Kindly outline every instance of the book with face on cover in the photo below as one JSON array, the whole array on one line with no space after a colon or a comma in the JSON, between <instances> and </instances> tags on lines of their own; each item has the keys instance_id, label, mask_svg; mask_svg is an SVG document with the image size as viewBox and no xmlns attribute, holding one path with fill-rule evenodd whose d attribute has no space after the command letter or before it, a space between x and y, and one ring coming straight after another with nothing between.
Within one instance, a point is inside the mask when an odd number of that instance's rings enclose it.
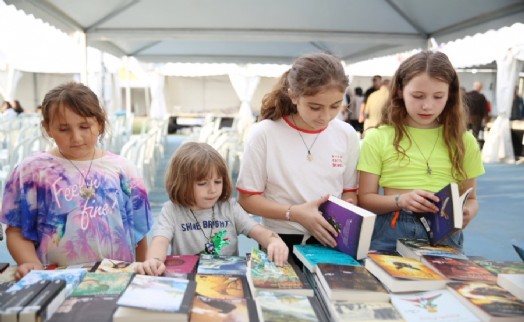
<instances>
[{"instance_id":1,"label":"book with face on cover","mask_svg":"<svg viewBox=\"0 0 524 322\"><path fill-rule=\"evenodd\" d=\"M258 317L255 300L248 298L227 299L211 298L199 295L196 295L193 300L190 316L190 322L210 322L247 321L258 322Z\"/></svg>"},{"instance_id":2,"label":"book with face on cover","mask_svg":"<svg viewBox=\"0 0 524 322\"><path fill-rule=\"evenodd\" d=\"M458 250L450 246L446 245L432 245L427 242L427 240L421 239L399 238L397 241L396 249L400 255L421 261L423 255L429 255L442 256L453 257L467 259L469 258L464 254Z\"/></svg>"},{"instance_id":3,"label":"book with face on cover","mask_svg":"<svg viewBox=\"0 0 524 322\"><path fill-rule=\"evenodd\" d=\"M337 231L338 235L335 239L337 243L336 249L351 256L357 260L365 258L369 250L376 217L376 214L334 196L330 196L328 200L318 207L324 217Z\"/></svg>"},{"instance_id":4,"label":"book with face on cover","mask_svg":"<svg viewBox=\"0 0 524 322\"><path fill-rule=\"evenodd\" d=\"M422 262L438 272L448 279L452 280L475 281L483 281L492 283L496 283L496 276L489 272L489 271L478 265L474 261L467 259L462 259L439 256L423 255Z\"/></svg>"}]
</instances>

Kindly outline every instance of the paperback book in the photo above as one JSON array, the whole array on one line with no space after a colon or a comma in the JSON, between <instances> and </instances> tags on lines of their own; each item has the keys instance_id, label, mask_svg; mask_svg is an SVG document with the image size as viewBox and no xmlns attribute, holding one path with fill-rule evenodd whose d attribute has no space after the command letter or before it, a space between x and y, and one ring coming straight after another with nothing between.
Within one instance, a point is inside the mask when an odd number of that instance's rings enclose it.
<instances>
[{"instance_id":1,"label":"paperback book","mask_svg":"<svg viewBox=\"0 0 524 322\"><path fill-rule=\"evenodd\" d=\"M103 273L104 272L129 272L133 273L135 272L136 262L128 262L124 261L105 258L99 263L99 264L95 272Z\"/></svg>"},{"instance_id":2,"label":"paperback book","mask_svg":"<svg viewBox=\"0 0 524 322\"><path fill-rule=\"evenodd\" d=\"M116 303L118 298L117 296L87 296L85 297L69 297L60 305L52 316L49 322L84 322L88 321L91 322L97 321L102 322L112 322L113 314L117 307Z\"/></svg>"},{"instance_id":3,"label":"paperback book","mask_svg":"<svg viewBox=\"0 0 524 322\"><path fill-rule=\"evenodd\" d=\"M47 280L41 280L33 283L21 286L15 289L3 292L0 295L0 321L17 321L18 313L34 298L51 282Z\"/></svg>"},{"instance_id":4,"label":"paperback book","mask_svg":"<svg viewBox=\"0 0 524 322\"><path fill-rule=\"evenodd\" d=\"M60 304L66 299L66 280L54 280L48 282L47 286L42 290L28 303L24 307L18 314L18 322L40 322L49 320L55 312Z\"/></svg>"},{"instance_id":5,"label":"paperback book","mask_svg":"<svg viewBox=\"0 0 524 322\"><path fill-rule=\"evenodd\" d=\"M66 280L66 297L70 296L75 288L78 286L87 273L87 269L77 269L46 270L33 270L31 271L21 279L8 289L8 291L11 291L19 289L31 284L44 280L50 281L55 280Z\"/></svg>"},{"instance_id":6,"label":"paperback book","mask_svg":"<svg viewBox=\"0 0 524 322\"><path fill-rule=\"evenodd\" d=\"M326 321L325 315L320 306L320 304L316 298L302 295L281 293L268 291L262 291L257 294L256 301L258 308L258 312L260 321Z\"/></svg>"},{"instance_id":7,"label":"paperback book","mask_svg":"<svg viewBox=\"0 0 524 322\"><path fill-rule=\"evenodd\" d=\"M457 183L450 183L439 191L434 194L440 199L436 204L439 210L434 213L417 213L418 217L426 230L430 244L435 245L439 244L445 239L457 231L462 229L463 225L463 206L472 189L471 187L461 195Z\"/></svg>"},{"instance_id":8,"label":"paperback book","mask_svg":"<svg viewBox=\"0 0 524 322\"><path fill-rule=\"evenodd\" d=\"M369 254L369 256L365 261L365 267L387 287L392 292L406 292L425 291L441 289L445 288L447 280L438 273L419 261L410 258L377 254Z\"/></svg>"},{"instance_id":9,"label":"paperback book","mask_svg":"<svg viewBox=\"0 0 524 322\"><path fill-rule=\"evenodd\" d=\"M246 275L247 269L247 259L242 256L235 256L213 255L201 254L200 257L197 268L197 274L208 274L231 275Z\"/></svg>"},{"instance_id":10,"label":"paperback book","mask_svg":"<svg viewBox=\"0 0 524 322\"><path fill-rule=\"evenodd\" d=\"M353 257L358 260L365 258L369 250L376 217L376 214L338 198L334 196L330 196L328 200L319 207L319 209L326 220L334 227L338 234L335 239L337 243L336 249Z\"/></svg>"},{"instance_id":11,"label":"paperback book","mask_svg":"<svg viewBox=\"0 0 524 322\"><path fill-rule=\"evenodd\" d=\"M226 299L208 298L204 296L196 295L193 300L190 316L190 322L211 322L245 321L258 322L258 317L255 300L248 298Z\"/></svg>"},{"instance_id":12,"label":"paperback book","mask_svg":"<svg viewBox=\"0 0 524 322\"><path fill-rule=\"evenodd\" d=\"M97 273L88 272L81 282L73 291L72 296L82 297L83 296L103 296L120 295L126 288L134 274L129 272L119 272Z\"/></svg>"},{"instance_id":13,"label":"paperback book","mask_svg":"<svg viewBox=\"0 0 524 322\"><path fill-rule=\"evenodd\" d=\"M346 301L338 300L330 302L330 311L331 317L330 321L339 322L345 322L349 321L354 322L403 322L404 320L392 304L388 302L358 303L350 303Z\"/></svg>"},{"instance_id":14,"label":"paperback book","mask_svg":"<svg viewBox=\"0 0 524 322\"><path fill-rule=\"evenodd\" d=\"M458 250L450 246L446 245L433 245L429 244L427 240L419 239L399 238L397 241L396 249L400 255L421 261L423 255L427 255L442 256L458 258L467 259L469 258L464 254Z\"/></svg>"},{"instance_id":15,"label":"paperback book","mask_svg":"<svg viewBox=\"0 0 524 322\"><path fill-rule=\"evenodd\" d=\"M422 262L435 270L448 279L452 280L473 281L483 281L492 283L496 283L496 276L489 272L489 271L478 265L474 261L467 259L462 259L439 256L423 255Z\"/></svg>"},{"instance_id":16,"label":"paperback book","mask_svg":"<svg viewBox=\"0 0 524 322\"><path fill-rule=\"evenodd\" d=\"M167 255L164 263L166 268L164 274L164 276L184 278L189 278L192 274L196 273L196 268L200 257L197 255Z\"/></svg>"},{"instance_id":17,"label":"paperback book","mask_svg":"<svg viewBox=\"0 0 524 322\"><path fill-rule=\"evenodd\" d=\"M497 277L497 284L508 291L521 300L524 301L524 274L499 274Z\"/></svg>"},{"instance_id":18,"label":"paperback book","mask_svg":"<svg viewBox=\"0 0 524 322\"><path fill-rule=\"evenodd\" d=\"M350 255L341 252L333 248L318 244L307 244L303 245L293 245L293 252L306 268L311 272L316 272L316 266L320 263L325 263L343 265L347 265L360 266L361 264L354 258Z\"/></svg>"},{"instance_id":19,"label":"paperback book","mask_svg":"<svg viewBox=\"0 0 524 322\"><path fill-rule=\"evenodd\" d=\"M524 262L510 261L500 261L484 259L472 259L478 265L489 271L494 275L503 274L524 274Z\"/></svg>"},{"instance_id":20,"label":"paperback book","mask_svg":"<svg viewBox=\"0 0 524 322\"><path fill-rule=\"evenodd\" d=\"M195 276L196 288L196 294L203 296L208 299L236 299L251 298L251 294L246 276L240 275L210 275L198 274Z\"/></svg>"}]
</instances>

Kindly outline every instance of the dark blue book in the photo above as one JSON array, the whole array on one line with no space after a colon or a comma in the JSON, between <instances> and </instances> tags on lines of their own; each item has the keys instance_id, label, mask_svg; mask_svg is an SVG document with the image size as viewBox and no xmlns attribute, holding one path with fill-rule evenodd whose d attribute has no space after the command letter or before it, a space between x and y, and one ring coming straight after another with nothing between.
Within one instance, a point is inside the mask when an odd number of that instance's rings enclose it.
<instances>
[{"instance_id":1,"label":"dark blue book","mask_svg":"<svg viewBox=\"0 0 524 322\"><path fill-rule=\"evenodd\" d=\"M462 229L463 225L463 207L466 200L473 188L469 189L461 195L459 191L458 183L450 183L434 194L440 199L436 204L439 210L433 213L417 213L418 217L422 223L428 235L428 239L431 245L436 245L441 244L443 240L447 238L451 235Z\"/></svg>"}]
</instances>

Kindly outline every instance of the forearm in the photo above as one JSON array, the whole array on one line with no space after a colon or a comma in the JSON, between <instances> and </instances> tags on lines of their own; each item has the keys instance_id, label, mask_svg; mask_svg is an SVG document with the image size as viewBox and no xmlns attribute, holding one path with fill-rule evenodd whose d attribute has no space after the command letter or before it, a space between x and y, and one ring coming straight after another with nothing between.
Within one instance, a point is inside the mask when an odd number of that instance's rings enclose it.
<instances>
[{"instance_id":1,"label":"forearm","mask_svg":"<svg viewBox=\"0 0 524 322\"><path fill-rule=\"evenodd\" d=\"M146 259L157 259L163 262L164 262L166 258L169 245L169 241L167 238L160 236L155 236L152 240L151 245L148 249L147 252Z\"/></svg>"},{"instance_id":2,"label":"forearm","mask_svg":"<svg viewBox=\"0 0 524 322\"><path fill-rule=\"evenodd\" d=\"M366 194L359 194L358 198L358 202L359 206L368 210L378 215L385 214L398 210L402 208L400 204L402 201L401 195L398 195L398 200L396 195L383 195L375 193L368 193Z\"/></svg>"},{"instance_id":3,"label":"forearm","mask_svg":"<svg viewBox=\"0 0 524 322\"><path fill-rule=\"evenodd\" d=\"M34 263L42 265L41 261L37 258L36 250L33 242L23 237L20 229L15 227L8 227L6 230L6 235L7 239L6 241L8 249L11 255L18 265L26 263Z\"/></svg>"},{"instance_id":4,"label":"forearm","mask_svg":"<svg viewBox=\"0 0 524 322\"><path fill-rule=\"evenodd\" d=\"M136 247L136 261L143 261L145 260L148 246L147 241L147 237L145 237L140 241L139 241Z\"/></svg>"},{"instance_id":5,"label":"forearm","mask_svg":"<svg viewBox=\"0 0 524 322\"><path fill-rule=\"evenodd\" d=\"M286 220L286 213L288 209L291 205L286 205L275 202L266 198L261 195L252 195L241 193L240 192L238 201L241 206L249 213L267 218Z\"/></svg>"}]
</instances>

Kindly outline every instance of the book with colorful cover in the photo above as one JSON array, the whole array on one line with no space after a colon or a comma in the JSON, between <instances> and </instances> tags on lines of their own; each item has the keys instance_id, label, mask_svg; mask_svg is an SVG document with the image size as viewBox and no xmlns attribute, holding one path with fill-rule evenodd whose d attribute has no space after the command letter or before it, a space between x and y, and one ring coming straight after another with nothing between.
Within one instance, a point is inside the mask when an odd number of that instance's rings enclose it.
<instances>
[{"instance_id":1,"label":"book with colorful cover","mask_svg":"<svg viewBox=\"0 0 524 322\"><path fill-rule=\"evenodd\" d=\"M318 321L322 322L327 320L327 319L318 301L315 297L311 297L295 294L290 294L267 291L262 291L257 294L256 300L258 311L260 321Z\"/></svg>"},{"instance_id":2,"label":"book with colorful cover","mask_svg":"<svg viewBox=\"0 0 524 322\"><path fill-rule=\"evenodd\" d=\"M451 282L447 284L447 287L456 298L478 317L483 321L510 321L521 322L524 318L524 302L519 299L509 292L496 284L481 282L463 281L465 282Z\"/></svg>"},{"instance_id":3,"label":"book with colorful cover","mask_svg":"<svg viewBox=\"0 0 524 322\"><path fill-rule=\"evenodd\" d=\"M104 258L99 264L96 269L95 272L100 272L98 273L107 272L130 272L134 273L136 268L137 262L129 262L118 260L111 259L107 258Z\"/></svg>"},{"instance_id":4,"label":"book with colorful cover","mask_svg":"<svg viewBox=\"0 0 524 322\"><path fill-rule=\"evenodd\" d=\"M395 294L391 294L391 302L406 321L444 321L454 322L458 321L465 322L480 322L480 319L462 304L456 300L455 296L448 290L443 289L442 290L430 291L413 293Z\"/></svg>"},{"instance_id":5,"label":"book with colorful cover","mask_svg":"<svg viewBox=\"0 0 524 322\"><path fill-rule=\"evenodd\" d=\"M333 248L318 244L307 244L303 245L293 245L293 252L296 256L309 271L315 272L316 266L320 263L325 263L343 265L348 265L361 266L361 264L354 258L350 255L341 252Z\"/></svg>"},{"instance_id":6,"label":"book with colorful cover","mask_svg":"<svg viewBox=\"0 0 524 322\"><path fill-rule=\"evenodd\" d=\"M392 292L405 292L426 291L439 289L443 289L446 285L447 279L423 263L414 259L398 256L393 256L378 254L369 254L369 256L365 261L365 267L387 287Z\"/></svg>"},{"instance_id":7,"label":"book with colorful cover","mask_svg":"<svg viewBox=\"0 0 524 322\"><path fill-rule=\"evenodd\" d=\"M251 293L246 276L240 275L212 275L196 274L195 278L196 286L196 293L209 299L234 299L251 298Z\"/></svg>"},{"instance_id":8,"label":"book with colorful cover","mask_svg":"<svg viewBox=\"0 0 524 322\"><path fill-rule=\"evenodd\" d=\"M376 217L374 213L338 198L334 196L330 196L328 200L319 206L319 209L326 220L334 227L338 234L335 239L337 243L336 249L353 257L358 260L365 258L369 250Z\"/></svg>"},{"instance_id":9,"label":"book with colorful cover","mask_svg":"<svg viewBox=\"0 0 524 322\"><path fill-rule=\"evenodd\" d=\"M524 274L524 262L510 261L493 260L483 259L472 259L476 264L484 268L489 271L494 275L503 274Z\"/></svg>"},{"instance_id":10,"label":"book with colorful cover","mask_svg":"<svg viewBox=\"0 0 524 322\"><path fill-rule=\"evenodd\" d=\"M497 277L497 284L503 288L507 290L521 300L524 301L524 274L499 274Z\"/></svg>"},{"instance_id":11,"label":"book with colorful cover","mask_svg":"<svg viewBox=\"0 0 524 322\"><path fill-rule=\"evenodd\" d=\"M258 317L255 300L248 298L225 299L209 298L200 295L196 295L193 300L190 316L190 322L211 322L245 321L258 322Z\"/></svg>"},{"instance_id":12,"label":"book with colorful cover","mask_svg":"<svg viewBox=\"0 0 524 322\"><path fill-rule=\"evenodd\" d=\"M247 269L247 261L246 257L240 256L211 255L210 255L201 253L197 268L197 274L208 274L231 275L246 275Z\"/></svg>"},{"instance_id":13,"label":"book with colorful cover","mask_svg":"<svg viewBox=\"0 0 524 322\"><path fill-rule=\"evenodd\" d=\"M248 271L247 278L253 292L257 294L261 291L269 291L286 293L291 294L297 294L309 296L313 296L314 293L312 288L303 283L293 266L288 261L281 266L277 266L267 258L267 254L257 248L253 248L250 257L248 265Z\"/></svg>"},{"instance_id":14,"label":"book with colorful cover","mask_svg":"<svg viewBox=\"0 0 524 322\"><path fill-rule=\"evenodd\" d=\"M110 272L104 273L88 272L81 282L73 291L72 296L82 297L83 296L105 296L120 295L126 288L134 274L129 272Z\"/></svg>"},{"instance_id":15,"label":"book with colorful cover","mask_svg":"<svg viewBox=\"0 0 524 322\"><path fill-rule=\"evenodd\" d=\"M363 266L352 266L328 264L319 263L317 267L316 274L321 285L326 292L327 297L331 300L345 300L355 302L389 302L390 295L380 282Z\"/></svg>"},{"instance_id":16,"label":"book with colorful cover","mask_svg":"<svg viewBox=\"0 0 524 322\"><path fill-rule=\"evenodd\" d=\"M114 312L117 307L116 303L118 298L117 296L87 296L85 297L69 297L60 305L52 316L49 322L75 322L98 321L111 322Z\"/></svg>"},{"instance_id":17,"label":"book with colorful cover","mask_svg":"<svg viewBox=\"0 0 524 322\"><path fill-rule=\"evenodd\" d=\"M439 191L434 194L440 199L436 204L439 210L433 213L417 213L417 216L420 220L426 230L430 244L435 245L439 244L445 239L459 230L461 230L463 226L463 206L472 189L471 187L461 195L457 183L450 183L444 187Z\"/></svg>"},{"instance_id":18,"label":"book with colorful cover","mask_svg":"<svg viewBox=\"0 0 524 322\"><path fill-rule=\"evenodd\" d=\"M163 276L175 277L188 278L192 274L196 273L196 269L200 256L198 255L167 255L164 263L166 268Z\"/></svg>"},{"instance_id":19,"label":"book with colorful cover","mask_svg":"<svg viewBox=\"0 0 524 322\"><path fill-rule=\"evenodd\" d=\"M427 240L421 239L399 238L397 241L396 249L400 255L421 261L423 255L445 256L459 258L468 259L468 257L464 254L458 250L450 246L446 245L433 245L429 244Z\"/></svg>"},{"instance_id":20,"label":"book with colorful cover","mask_svg":"<svg viewBox=\"0 0 524 322\"><path fill-rule=\"evenodd\" d=\"M440 256L423 255L422 262L438 272L448 279L452 280L473 281L483 281L492 283L496 283L496 276L491 273L471 260L467 259L463 259Z\"/></svg>"},{"instance_id":21,"label":"book with colorful cover","mask_svg":"<svg viewBox=\"0 0 524 322\"><path fill-rule=\"evenodd\" d=\"M77 268L75 269L45 270L33 270L31 271L21 279L8 289L8 291L16 290L28 285L35 283L42 280L47 280L49 281L61 279L65 280L67 284L66 287L66 297L70 296L75 288L78 286L87 273L86 269Z\"/></svg>"}]
</instances>

